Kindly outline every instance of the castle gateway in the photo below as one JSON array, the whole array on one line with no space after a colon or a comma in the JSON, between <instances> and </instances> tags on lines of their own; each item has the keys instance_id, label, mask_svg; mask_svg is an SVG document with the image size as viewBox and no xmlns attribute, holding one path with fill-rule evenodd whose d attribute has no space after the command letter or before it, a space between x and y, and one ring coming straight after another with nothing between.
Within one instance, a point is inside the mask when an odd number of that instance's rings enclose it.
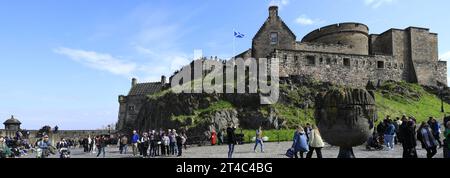
<instances>
[{"instance_id":1,"label":"castle gateway","mask_svg":"<svg viewBox=\"0 0 450 178\"><path fill-rule=\"evenodd\" d=\"M318 29L306 35L301 41L297 41L295 35L278 15L278 7L272 5L269 9L269 16L252 40L252 48L236 56L243 58L278 58L280 62L280 76L285 77L292 75L306 75L318 80L351 87L365 87L369 81L376 83L388 80L403 81L431 86L443 85L447 86L447 62L438 60L438 35L425 28L410 27L405 29L391 29L381 34L369 34L368 26L358 23L343 23L331 25Z\"/></svg>"}]
</instances>

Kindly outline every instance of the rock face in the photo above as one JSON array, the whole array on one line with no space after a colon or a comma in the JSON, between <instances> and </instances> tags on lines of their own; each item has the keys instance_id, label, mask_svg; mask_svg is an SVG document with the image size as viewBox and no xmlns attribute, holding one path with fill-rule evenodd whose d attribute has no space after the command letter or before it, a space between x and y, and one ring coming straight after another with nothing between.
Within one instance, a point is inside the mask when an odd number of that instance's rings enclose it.
<instances>
[{"instance_id":1,"label":"rock face","mask_svg":"<svg viewBox=\"0 0 450 178\"><path fill-rule=\"evenodd\" d=\"M334 89L324 94L317 95L316 104L316 108L315 117L323 138L328 143L335 146L340 146L341 148L339 156L341 158L350 158L354 157L352 147L360 145L366 142L369 136L373 133L374 123L377 117L376 114L376 110L375 101L373 93L363 89Z\"/></svg>"}]
</instances>

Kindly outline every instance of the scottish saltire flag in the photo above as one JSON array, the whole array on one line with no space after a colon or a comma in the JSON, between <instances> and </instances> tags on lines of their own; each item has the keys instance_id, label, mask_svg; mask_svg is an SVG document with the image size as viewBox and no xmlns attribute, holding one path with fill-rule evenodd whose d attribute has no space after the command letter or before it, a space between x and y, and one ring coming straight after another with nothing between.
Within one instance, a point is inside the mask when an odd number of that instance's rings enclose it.
<instances>
[{"instance_id":1,"label":"scottish saltire flag","mask_svg":"<svg viewBox=\"0 0 450 178\"><path fill-rule=\"evenodd\" d=\"M234 36L237 38L244 38L245 36L246 35L242 34L239 32L234 31Z\"/></svg>"}]
</instances>

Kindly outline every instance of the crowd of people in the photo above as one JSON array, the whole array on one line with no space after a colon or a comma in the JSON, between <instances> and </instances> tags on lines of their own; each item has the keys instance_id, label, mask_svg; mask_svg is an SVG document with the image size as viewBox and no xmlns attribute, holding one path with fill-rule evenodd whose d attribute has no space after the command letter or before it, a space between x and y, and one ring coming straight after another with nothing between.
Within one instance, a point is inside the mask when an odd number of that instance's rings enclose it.
<instances>
[{"instance_id":1,"label":"crowd of people","mask_svg":"<svg viewBox=\"0 0 450 178\"><path fill-rule=\"evenodd\" d=\"M395 149L396 145L402 145L404 158L418 158L416 147L419 145L427 152L426 157L433 158L437 153L439 148L443 148L445 158L450 158L450 123L449 119L443 120L444 130L442 132L441 123L431 116L427 122L422 122L418 125L415 118L404 115L400 118L392 119L388 116L376 126L372 135L367 142L366 149L373 150L371 149L390 151ZM15 158L35 152L37 158L45 158L58 153L60 158L70 158L70 149L81 147L85 153L90 153L100 157L106 158L106 148L114 143L108 135L101 135L93 137L89 136L81 139L67 139L63 138L54 145L49 141L49 136L45 134L34 143L29 143L28 137L19 131L14 138L0 136L0 158ZM135 157L149 158L175 156L182 156L183 152L183 148L187 150L187 136L184 131L178 132L174 129L169 129L166 131L161 129L158 131L152 130L148 132L143 132L139 134L135 129L131 135L122 135L116 138L117 144L120 154L131 154ZM322 149L325 145L318 128L314 125L306 124L305 128L300 126L294 132L292 147L287 151L291 154L286 153L289 157L298 158L304 158L306 152L306 158L312 158L315 151L317 158L322 158ZM231 122L226 129L221 130L218 134L213 130L210 136L212 145L219 144L228 144L228 158L232 158L238 139L235 125ZM253 150L256 154L259 146L260 153L264 153L264 136L262 126L255 130L255 140ZM129 153L128 147L131 146L131 153ZM440 139L443 134L444 139Z\"/></svg>"},{"instance_id":2,"label":"crowd of people","mask_svg":"<svg viewBox=\"0 0 450 178\"><path fill-rule=\"evenodd\" d=\"M395 145L401 144L403 149L403 158L418 158L416 149L418 141L421 147L427 151L427 158L431 158L436 155L438 149L443 148L444 152L445 152L444 157L449 158L450 156L447 150L450 148L449 139L449 126L450 122L444 120L444 143L441 139L442 130L439 121L430 116L427 122L422 122L418 126L417 121L414 117L408 117L404 114L401 118L397 118L393 120L388 116L377 126L373 135L369 140L367 145L368 149L373 148L381 150L382 149L389 151L394 149Z\"/></svg>"},{"instance_id":3,"label":"crowd of people","mask_svg":"<svg viewBox=\"0 0 450 178\"><path fill-rule=\"evenodd\" d=\"M162 129L158 131L154 130L140 134L135 130L134 130L130 141L128 135L123 135L120 137L118 142L119 146L119 150L121 154L128 154L128 144L131 144L132 153L134 157L139 156L145 158L152 158L162 156L166 157L169 156L182 156L183 148L187 150L186 140L187 142L187 136L185 132L177 133L177 130L173 129L168 129L167 132Z\"/></svg>"}]
</instances>

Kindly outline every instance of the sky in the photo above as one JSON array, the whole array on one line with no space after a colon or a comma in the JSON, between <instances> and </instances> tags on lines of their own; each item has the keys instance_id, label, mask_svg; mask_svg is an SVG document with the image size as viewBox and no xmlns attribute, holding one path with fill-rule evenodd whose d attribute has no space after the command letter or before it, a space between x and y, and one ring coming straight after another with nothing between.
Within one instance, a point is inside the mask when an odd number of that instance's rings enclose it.
<instances>
[{"instance_id":1,"label":"sky","mask_svg":"<svg viewBox=\"0 0 450 178\"><path fill-rule=\"evenodd\" d=\"M342 22L359 22L369 25L371 33L381 33L391 28L406 28L410 26L425 27L439 34L439 54L441 60L450 60L450 26L447 13L450 6L450 1L444 0L271 0L129 0L41 0L37 1L21 0L0 0L0 121L8 119L13 115L23 123L21 128L30 129L38 129L44 125L57 126L61 129L98 129L117 122L119 105L117 101L118 95L127 94L131 84L131 78L136 77L139 82L159 81L161 75L169 76L181 66L192 60L195 50L202 49L204 56L216 56L226 59L251 47L251 40L268 16L268 6L276 3L280 8L279 14L296 35L299 40L309 32L326 25ZM247 36L237 40L233 51L233 29Z\"/></svg>"}]
</instances>

